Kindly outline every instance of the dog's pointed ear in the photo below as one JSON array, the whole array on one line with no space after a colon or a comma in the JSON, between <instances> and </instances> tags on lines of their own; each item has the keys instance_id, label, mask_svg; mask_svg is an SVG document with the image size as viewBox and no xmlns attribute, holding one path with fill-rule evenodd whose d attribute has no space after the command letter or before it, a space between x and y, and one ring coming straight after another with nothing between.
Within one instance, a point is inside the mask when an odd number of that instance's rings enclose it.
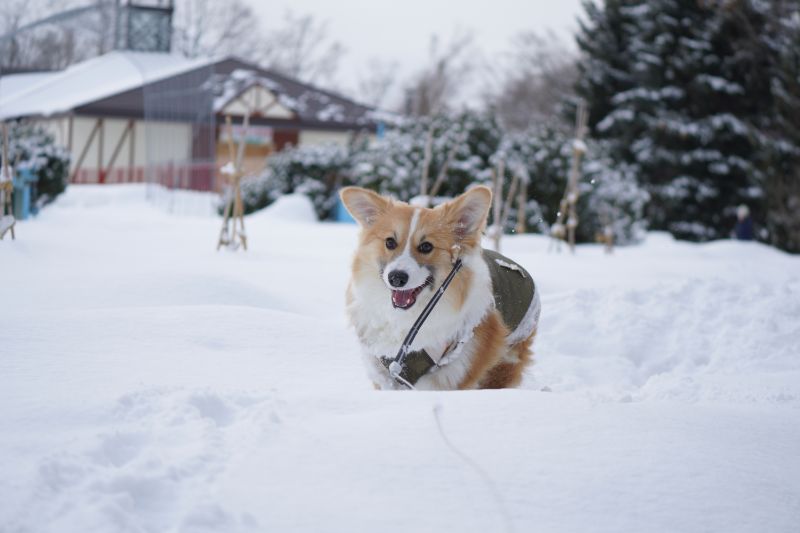
<instances>
[{"instance_id":1,"label":"dog's pointed ear","mask_svg":"<svg viewBox=\"0 0 800 533\"><path fill-rule=\"evenodd\" d=\"M340 197L344 205L348 211L362 227L369 227L375 222L379 215L387 210L389 206L389 201L385 198L370 190L358 187L351 187L342 188L340 192Z\"/></svg>"},{"instance_id":2,"label":"dog's pointed ear","mask_svg":"<svg viewBox=\"0 0 800 533\"><path fill-rule=\"evenodd\" d=\"M454 233L461 238L478 233L482 230L486 222L492 198L492 191L487 186L478 186L470 189L450 202L444 205L449 220L454 226Z\"/></svg>"}]
</instances>

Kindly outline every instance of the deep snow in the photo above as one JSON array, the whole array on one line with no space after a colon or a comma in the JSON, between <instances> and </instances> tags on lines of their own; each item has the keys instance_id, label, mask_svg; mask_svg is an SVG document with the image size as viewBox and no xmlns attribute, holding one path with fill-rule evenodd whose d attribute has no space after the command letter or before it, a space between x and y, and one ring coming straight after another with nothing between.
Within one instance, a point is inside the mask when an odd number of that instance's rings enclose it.
<instances>
[{"instance_id":1,"label":"deep snow","mask_svg":"<svg viewBox=\"0 0 800 533\"><path fill-rule=\"evenodd\" d=\"M312 212L300 197L287 197L272 208L246 218L249 252L215 252L219 218L171 215L145 202L143 186L75 186L37 218L17 225L17 241L0 241L0 531L544 531L658 531L795 532L800 516L800 260L756 243L720 242L696 246L651 233L645 244L604 255L600 246L580 246L577 255L547 253L547 239L531 236L504 238L503 250L535 275L544 304L534 366L520 390L426 393L373 391L362 368L355 339L343 316L343 296L356 239L355 226L311 222Z\"/></svg>"}]
</instances>

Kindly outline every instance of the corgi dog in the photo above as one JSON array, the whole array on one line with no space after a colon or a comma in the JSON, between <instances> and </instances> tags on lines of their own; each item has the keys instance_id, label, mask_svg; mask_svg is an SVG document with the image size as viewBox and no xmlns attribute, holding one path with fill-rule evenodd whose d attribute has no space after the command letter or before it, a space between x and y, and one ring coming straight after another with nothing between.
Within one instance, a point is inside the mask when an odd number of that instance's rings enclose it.
<instances>
[{"instance_id":1,"label":"corgi dog","mask_svg":"<svg viewBox=\"0 0 800 533\"><path fill-rule=\"evenodd\" d=\"M531 349L540 315L540 299L529 273L509 259L480 246L492 198L491 189L477 185L453 200L433 208L416 207L358 187L344 187L340 193L341 201L360 226L359 244L352 263L352 276L346 292L347 315L358 336L369 376L377 389L401 389L410 386L419 390L443 390L514 387L521 381L524 369L532 362ZM411 345L402 383L392 376L389 367L414 322L453 268L459 258L462 264Z\"/></svg>"}]
</instances>

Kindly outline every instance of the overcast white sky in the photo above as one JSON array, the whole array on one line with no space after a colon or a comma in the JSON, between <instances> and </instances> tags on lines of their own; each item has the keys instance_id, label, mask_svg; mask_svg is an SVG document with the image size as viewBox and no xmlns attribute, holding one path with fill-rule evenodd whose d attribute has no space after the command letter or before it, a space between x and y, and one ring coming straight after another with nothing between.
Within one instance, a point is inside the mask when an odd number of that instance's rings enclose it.
<instances>
[{"instance_id":1,"label":"overcast white sky","mask_svg":"<svg viewBox=\"0 0 800 533\"><path fill-rule=\"evenodd\" d=\"M489 60L508 48L510 38L519 32L532 29L543 31L550 29L560 35L569 46L573 46L571 35L577 26L576 18L581 12L581 0L406 0L400 1L378 0L247 0L270 28L270 19L280 18L287 8L299 14L312 13L316 18L328 21L330 35L344 45L347 51L340 64L339 86L352 94L361 73L366 70L370 58L399 62L399 79L405 78L426 62L430 36L437 33L445 41L457 31L470 31L474 33L475 43L485 59Z\"/></svg>"}]
</instances>

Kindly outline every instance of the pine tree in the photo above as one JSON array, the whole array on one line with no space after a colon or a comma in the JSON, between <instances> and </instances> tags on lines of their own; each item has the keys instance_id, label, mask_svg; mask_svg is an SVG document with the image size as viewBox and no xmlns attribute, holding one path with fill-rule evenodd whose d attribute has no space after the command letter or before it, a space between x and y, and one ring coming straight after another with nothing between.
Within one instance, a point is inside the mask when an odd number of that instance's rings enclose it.
<instances>
[{"instance_id":1,"label":"pine tree","mask_svg":"<svg viewBox=\"0 0 800 533\"><path fill-rule=\"evenodd\" d=\"M577 92L590 103L589 125L594 131L600 120L610 116L615 110L611 100L615 95L631 88L635 85L630 69L629 49L631 39L632 19L624 12L624 8L639 2L628 0L607 0L603 8L589 0L585 0L583 5L588 19L579 21L579 32L576 37L577 43L584 55L578 65L579 73ZM575 112L571 112L566 122L571 122Z\"/></svg>"},{"instance_id":2,"label":"pine tree","mask_svg":"<svg viewBox=\"0 0 800 533\"><path fill-rule=\"evenodd\" d=\"M767 51L763 54L774 58L770 83L773 107L768 115L769 123L764 125L765 134L763 140L765 147L762 166L766 175L766 221L770 242L790 252L800 253L800 4L792 0L776 0L766 7L767 24L763 33L756 35L758 42L753 45Z\"/></svg>"},{"instance_id":3,"label":"pine tree","mask_svg":"<svg viewBox=\"0 0 800 533\"><path fill-rule=\"evenodd\" d=\"M654 229L665 229L682 238L705 240L727 236L733 224L733 212L739 203L749 203L753 212L760 213L763 177L757 164L759 153L757 124L752 120L769 91L756 82L764 67L756 63L755 56L737 49L740 29L730 11L740 16L743 9L756 26L763 24L749 2L699 2L695 0L650 0L634 2L607 2L605 10L586 11L591 17L578 41L585 55L586 80L578 86L579 93L588 100L593 116L594 133L610 140L612 156L619 162L629 164L652 197L647 214ZM608 58L608 46L599 55L597 42L615 42L621 47L616 58ZM612 79L608 73L613 73L614 94L600 90L594 80ZM593 77L592 69L599 69L602 75Z\"/></svg>"}]
</instances>

